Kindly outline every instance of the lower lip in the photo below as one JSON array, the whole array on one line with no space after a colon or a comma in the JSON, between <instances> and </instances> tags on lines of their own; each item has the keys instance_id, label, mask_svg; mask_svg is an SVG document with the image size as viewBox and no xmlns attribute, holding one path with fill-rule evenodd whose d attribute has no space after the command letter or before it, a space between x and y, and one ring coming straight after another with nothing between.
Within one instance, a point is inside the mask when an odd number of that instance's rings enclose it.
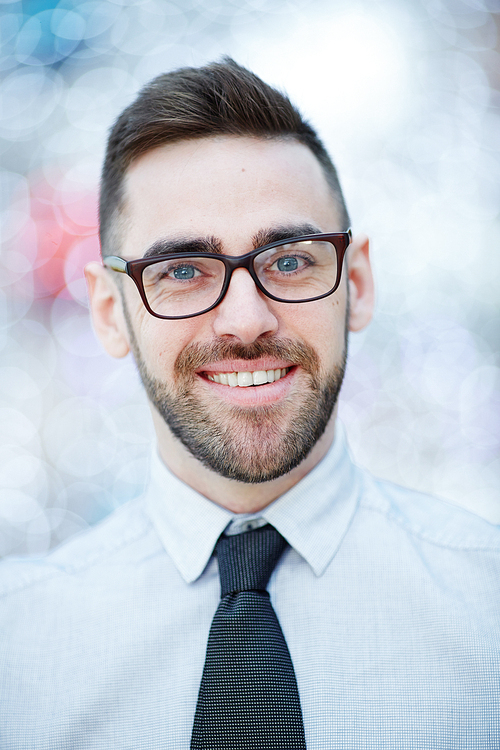
<instances>
[{"instance_id":1,"label":"lower lip","mask_svg":"<svg viewBox=\"0 0 500 750\"><path fill-rule=\"evenodd\" d=\"M208 387L213 394L229 403L244 406L257 406L269 404L283 399L288 393L298 367L292 367L286 375L275 382L257 386L249 386L245 387L237 386L233 387L216 383L203 376L198 376L207 388Z\"/></svg>"}]
</instances>

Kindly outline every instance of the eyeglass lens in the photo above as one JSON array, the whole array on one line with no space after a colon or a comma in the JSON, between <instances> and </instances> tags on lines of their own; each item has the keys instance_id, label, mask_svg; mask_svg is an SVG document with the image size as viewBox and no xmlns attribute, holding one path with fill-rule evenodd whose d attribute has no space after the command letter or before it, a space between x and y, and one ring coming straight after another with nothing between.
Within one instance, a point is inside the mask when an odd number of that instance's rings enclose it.
<instances>
[{"instance_id":1,"label":"eyeglass lens","mask_svg":"<svg viewBox=\"0 0 500 750\"><path fill-rule=\"evenodd\" d=\"M331 242L307 240L284 244L261 252L253 260L253 266L257 277L265 290L278 299L288 301L313 299L328 293L335 287L337 279L337 256L335 247ZM146 267L142 276L144 291L150 308L157 314L173 317L196 314L212 306L217 300L223 288L226 274L225 263L215 257L193 256L159 261Z\"/></svg>"}]
</instances>

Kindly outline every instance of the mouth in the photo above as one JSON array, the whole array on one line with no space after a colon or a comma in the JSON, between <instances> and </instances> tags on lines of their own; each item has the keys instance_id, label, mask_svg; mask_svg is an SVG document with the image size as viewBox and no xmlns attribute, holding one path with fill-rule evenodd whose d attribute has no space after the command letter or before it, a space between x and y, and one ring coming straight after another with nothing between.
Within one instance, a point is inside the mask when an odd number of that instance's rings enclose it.
<instances>
[{"instance_id":1,"label":"mouth","mask_svg":"<svg viewBox=\"0 0 500 750\"><path fill-rule=\"evenodd\" d=\"M253 386L260 386L275 382L285 377L292 367L281 368L268 370L221 372L204 372L203 375L210 381L226 386L243 388Z\"/></svg>"}]
</instances>

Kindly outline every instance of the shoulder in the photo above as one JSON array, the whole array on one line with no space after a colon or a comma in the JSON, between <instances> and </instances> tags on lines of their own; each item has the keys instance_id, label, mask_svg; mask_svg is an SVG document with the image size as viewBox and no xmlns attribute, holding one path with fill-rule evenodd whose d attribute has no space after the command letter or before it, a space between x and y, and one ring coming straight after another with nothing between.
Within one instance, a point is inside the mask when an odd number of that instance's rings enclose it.
<instances>
[{"instance_id":1,"label":"shoulder","mask_svg":"<svg viewBox=\"0 0 500 750\"><path fill-rule=\"evenodd\" d=\"M143 502L140 498L129 502L117 509L97 525L88 529L67 541L43 557L10 557L0 562L0 597L37 585L52 582L57 579L74 577L100 566L108 566L116 563L117 559L140 556L141 541L152 531L151 523L143 510Z\"/></svg>"},{"instance_id":2,"label":"shoulder","mask_svg":"<svg viewBox=\"0 0 500 750\"><path fill-rule=\"evenodd\" d=\"M491 523L461 506L432 495L416 491L385 481L374 478L363 470L363 490L361 494L361 507L367 511L384 516L388 523L394 524L407 533L435 545L455 549L491 551L500 555L500 526Z\"/></svg>"}]
</instances>

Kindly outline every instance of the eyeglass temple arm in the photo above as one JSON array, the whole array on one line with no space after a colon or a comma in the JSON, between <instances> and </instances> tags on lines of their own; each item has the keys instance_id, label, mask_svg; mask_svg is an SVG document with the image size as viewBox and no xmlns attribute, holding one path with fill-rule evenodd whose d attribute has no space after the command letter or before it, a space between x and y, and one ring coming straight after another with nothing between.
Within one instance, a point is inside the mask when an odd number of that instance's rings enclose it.
<instances>
[{"instance_id":1,"label":"eyeglass temple arm","mask_svg":"<svg viewBox=\"0 0 500 750\"><path fill-rule=\"evenodd\" d=\"M123 273L127 273L127 262L121 258L116 256L108 256L103 259L103 265L112 270Z\"/></svg>"}]
</instances>

